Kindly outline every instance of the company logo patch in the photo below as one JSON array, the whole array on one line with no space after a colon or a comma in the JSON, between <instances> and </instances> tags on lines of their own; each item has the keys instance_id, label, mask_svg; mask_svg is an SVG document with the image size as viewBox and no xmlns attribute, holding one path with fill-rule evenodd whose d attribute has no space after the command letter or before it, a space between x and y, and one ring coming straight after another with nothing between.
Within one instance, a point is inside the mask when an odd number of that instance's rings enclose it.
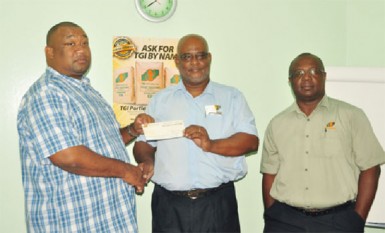
<instances>
[{"instance_id":1,"label":"company logo patch","mask_svg":"<svg viewBox=\"0 0 385 233\"><path fill-rule=\"evenodd\" d=\"M127 37L119 37L115 39L113 43L113 56L120 59L127 59L133 55L136 51L136 47L131 40Z\"/></svg>"}]
</instances>

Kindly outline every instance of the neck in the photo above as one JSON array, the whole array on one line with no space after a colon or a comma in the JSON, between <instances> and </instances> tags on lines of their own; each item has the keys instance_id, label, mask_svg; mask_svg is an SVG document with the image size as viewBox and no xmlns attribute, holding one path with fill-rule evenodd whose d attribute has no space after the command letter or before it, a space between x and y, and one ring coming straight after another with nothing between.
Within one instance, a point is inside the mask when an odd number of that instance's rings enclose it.
<instances>
[{"instance_id":1,"label":"neck","mask_svg":"<svg viewBox=\"0 0 385 233\"><path fill-rule=\"evenodd\" d=\"M208 80L203 83L197 84L196 85L189 83L183 82L184 85L186 89L194 98L198 96L203 93L203 92L207 86L209 82L209 80Z\"/></svg>"},{"instance_id":2,"label":"neck","mask_svg":"<svg viewBox=\"0 0 385 233\"><path fill-rule=\"evenodd\" d=\"M302 112L307 116L309 116L317 106L322 99L321 97L321 99L317 99L310 101L305 101L297 99L297 101L296 99L297 104Z\"/></svg>"}]
</instances>

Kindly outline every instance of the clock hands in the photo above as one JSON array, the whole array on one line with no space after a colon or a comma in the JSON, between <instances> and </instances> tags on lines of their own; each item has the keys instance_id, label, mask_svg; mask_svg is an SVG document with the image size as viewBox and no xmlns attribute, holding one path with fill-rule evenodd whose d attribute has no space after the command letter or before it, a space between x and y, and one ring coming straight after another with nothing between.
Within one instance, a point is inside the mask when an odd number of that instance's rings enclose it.
<instances>
[{"instance_id":1,"label":"clock hands","mask_svg":"<svg viewBox=\"0 0 385 233\"><path fill-rule=\"evenodd\" d=\"M154 4L155 3L161 4L157 1L159 0L155 0L146 6L147 8Z\"/></svg>"}]
</instances>

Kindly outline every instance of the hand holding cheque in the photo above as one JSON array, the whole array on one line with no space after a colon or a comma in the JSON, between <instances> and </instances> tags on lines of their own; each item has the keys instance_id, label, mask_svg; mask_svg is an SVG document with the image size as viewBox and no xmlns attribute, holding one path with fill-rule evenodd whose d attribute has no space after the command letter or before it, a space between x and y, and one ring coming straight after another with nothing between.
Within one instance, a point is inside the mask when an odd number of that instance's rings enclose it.
<instances>
[{"instance_id":1,"label":"hand holding cheque","mask_svg":"<svg viewBox=\"0 0 385 233\"><path fill-rule=\"evenodd\" d=\"M147 124L142 126L143 128L144 134L147 140L162 140L181 137L185 137L193 140L195 144L201 148L206 151L204 148L209 144L209 140L207 132L203 127L196 125L191 125L185 128L183 120L177 120L175 121L171 121L159 122Z\"/></svg>"}]
</instances>

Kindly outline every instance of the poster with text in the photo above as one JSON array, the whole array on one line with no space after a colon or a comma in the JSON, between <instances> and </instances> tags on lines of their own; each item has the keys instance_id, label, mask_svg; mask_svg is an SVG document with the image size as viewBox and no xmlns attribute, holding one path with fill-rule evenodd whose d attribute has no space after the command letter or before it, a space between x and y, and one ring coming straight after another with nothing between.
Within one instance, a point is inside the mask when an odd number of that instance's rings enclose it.
<instances>
[{"instance_id":1,"label":"poster with text","mask_svg":"<svg viewBox=\"0 0 385 233\"><path fill-rule=\"evenodd\" d=\"M116 36L113 40L113 109L118 121L122 127L127 125L134 121L136 115L144 112L149 101L156 92L171 85L176 85L180 80L179 73L174 62L174 58L176 55L177 39L132 38L125 36Z\"/></svg>"}]
</instances>

